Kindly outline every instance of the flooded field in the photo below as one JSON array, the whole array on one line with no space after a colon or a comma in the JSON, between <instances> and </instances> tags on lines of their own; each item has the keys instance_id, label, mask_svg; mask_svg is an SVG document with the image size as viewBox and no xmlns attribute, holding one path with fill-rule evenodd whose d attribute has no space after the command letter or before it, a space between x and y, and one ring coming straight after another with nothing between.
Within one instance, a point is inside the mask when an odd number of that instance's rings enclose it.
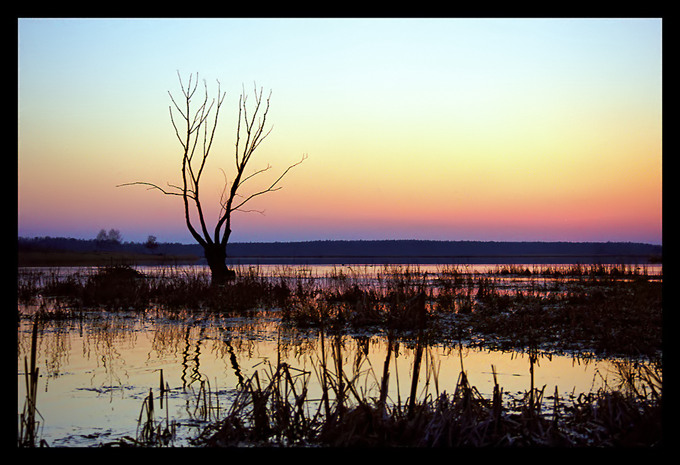
<instances>
[{"instance_id":1,"label":"flooded field","mask_svg":"<svg viewBox=\"0 0 680 465\"><path fill-rule=\"evenodd\" d=\"M500 385L506 411L522 405L528 393L536 393L545 411L604 389L624 390L647 389L631 383L631 374L650 364L650 356L608 355L595 354L586 346L576 350L553 350L554 343L512 348L501 342L492 344L483 336L443 330L468 314L481 313L485 296L519 295L543 299L550 305L558 305L551 295L563 295L584 277L557 267L522 265L503 268L491 265L457 268L429 265L398 270L414 279L402 284L428 289L424 298L429 322L436 337L422 338L425 332L373 323L337 328L314 323L312 314L301 314L299 309L320 301L320 289L333 288L333 300L326 295L323 302L348 302L346 296L359 288L373 290L354 299L359 305L382 302L380 289L394 289L399 286L384 276L385 267L299 266L247 267L238 271L240 279L256 276L294 290L284 309L271 305L239 312L193 309L152 303L144 308L93 308L39 292L18 305L18 411L20 423L27 401L28 362L33 356L38 373L34 394L36 437L50 447L82 447L118 444L141 444L150 427L166 436L166 446L192 446L205 429L225 417L247 380L263 380L284 363L289 373L303 374L306 399L315 404L324 400L325 371L330 365L338 380L352 386L346 400L384 398L392 405L405 405L410 398L426 399L457 391L462 372L481 397L491 400ZM53 285L60 279L87 281L97 270L85 269L24 269L19 272L20 287ZM146 280L172 279L169 275L196 278L206 271L196 267L163 268L139 267ZM631 267L616 270L617 279L661 282L661 267ZM452 274L457 280L457 293L447 294ZM329 320L338 321L338 313L327 313ZM357 322L346 315L342 321Z\"/></svg>"}]
</instances>

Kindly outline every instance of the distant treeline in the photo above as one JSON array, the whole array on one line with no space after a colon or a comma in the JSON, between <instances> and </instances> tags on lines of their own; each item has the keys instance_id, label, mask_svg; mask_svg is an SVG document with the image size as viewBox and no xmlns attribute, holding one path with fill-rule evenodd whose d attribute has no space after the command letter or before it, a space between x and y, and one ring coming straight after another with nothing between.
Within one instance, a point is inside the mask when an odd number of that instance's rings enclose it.
<instances>
[{"instance_id":1,"label":"distant treeline","mask_svg":"<svg viewBox=\"0 0 680 465\"><path fill-rule=\"evenodd\" d=\"M647 263L661 260L662 246L638 243L608 242L504 242L482 241L375 240L355 240L351 241L322 241L255 243L235 243L228 246L228 254L233 263L276 263L301 262L313 264L334 263L356 264L363 263L418 263L425 264L448 263L596 263Z\"/></svg>"},{"instance_id":2,"label":"distant treeline","mask_svg":"<svg viewBox=\"0 0 680 465\"><path fill-rule=\"evenodd\" d=\"M319 241L252 243L232 243L227 246L228 260L231 264L290 264L294 263L315 264L332 264L420 263L425 264L450 263L454 264L497 263L652 263L661 261L662 246L642 243L620 242L511 242L475 241L388 240L325 240ZM193 255L203 257L202 249L198 244L160 243L107 242L67 238L39 237L35 238L18 238L18 251L61 251L82 252L101 251L142 254L161 254L183 256Z\"/></svg>"},{"instance_id":3,"label":"distant treeline","mask_svg":"<svg viewBox=\"0 0 680 465\"><path fill-rule=\"evenodd\" d=\"M26 238L18 237L18 252L48 252L52 251L75 252L94 252L99 251L144 254L157 254L180 255L194 254L202 256L202 251L199 245L189 245L178 243L140 243L130 242L104 241L93 239L81 239L58 237L42 237Z\"/></svg>"}]
</instances>

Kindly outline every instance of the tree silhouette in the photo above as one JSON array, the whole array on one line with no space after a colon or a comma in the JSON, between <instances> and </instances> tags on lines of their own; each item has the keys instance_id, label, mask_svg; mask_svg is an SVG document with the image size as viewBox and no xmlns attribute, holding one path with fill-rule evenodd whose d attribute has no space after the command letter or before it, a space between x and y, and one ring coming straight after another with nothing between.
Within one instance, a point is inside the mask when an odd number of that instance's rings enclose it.
<instances>
[{"instance_id":1,"label":"tree silhouette","mask_svg":"<svg viewBox=\"0 0 680 465\"><path fill-rule=\"evenodd\" d=\"M116 245L122 243L122 236L119 230L111 228L107 234L106 229L101 229L95 239L96 243L99 247L103 247L111 245Z\"/></svg>"},{"instance_id":2,"label":"tree silhouette","mask_svg":"<svg viewBox=\"0 0 680 465\"><path fill-rule=\"evenodd\" d=\"M144 244L145 247L151 250L158 248L158 244L156 236L152 235L149 235L146 242Z\"/></svg>"},{"instance_id":3,"label":"tree silhouette","mask_svg":"<svg viewBox=\"0 0 680 465\"><path fill-rule=\"evenodd\" d=\"M219 80L217 83L217 97L209 99L207 85L204 80L204 97L196 103L194 99L198 86L198 74L190 76L186 87L178 73L183 99L178 102L170 92L170 118L177 137L182 147L181 187L168 183L167 189L150 182L136 182L121 184L120 186L145 185L158 190L164 194L182 197L186 225L192 236L202 247L210 269L213 283L220 283L234 277L234 272L226 266L226 248L231 232L231 214L235 211L242 211L245 204L257 196L280 189L279 183L290 170L306 159L306 155L298 162L291 165L268 187L246 195L240 193L245 183L260 174L269 170L271 166L246 174L246 169L256 149L269 134L271 129L264 131L268 114L271 94L263 101L262 89L254 88L254 107L250 114L245 89L239 99L238 123L236 132L235 163L236 173L230 185L226 180L221 196L219 217L211 234L205 219L199 191L203 172L212 147L221 107L226 93L221 92ZM175 121L175 111L181 116L180 125ZM192 217L192 211L198 222Z\"/></svg>"}]
</instances>

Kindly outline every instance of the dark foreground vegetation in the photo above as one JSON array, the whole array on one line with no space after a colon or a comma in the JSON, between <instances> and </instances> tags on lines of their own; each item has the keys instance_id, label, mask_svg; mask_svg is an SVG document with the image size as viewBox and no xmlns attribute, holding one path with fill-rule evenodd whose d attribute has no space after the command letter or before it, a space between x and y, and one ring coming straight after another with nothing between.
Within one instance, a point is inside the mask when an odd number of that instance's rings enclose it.
<instances>
[{"instance_id":1,"label":"dark foreground vegetation","mask_svg":"<svg viewBox=\"0 0 680 465\"><path fill-rule=\"evenodd\" d=\"M282 363L261 377L258 373L246 381L226 417L208 428L195 440L195 444L216 447L247 445L321 445L335 447L546 447L622 446L629 447L661 446L661 384L656 371L651 368L634 381L637 387L642 380L646 393L601 390L596 393L583 394L574 399L561 399L556 390L547 409L543 401L545 388L532 387L522 398L507 404L502 387L495 381L492 399L484 398L469 382L462 370L453 393L443 392L417 400L413 391L407 401L388 404L383 389L379 398L369 398L361 395L351 379L340 375L337 358L322 366L318 376L324 381L322 399L311 399L307 391L309 374ZM384 371L381 386L386 387L389 373Z\"/></svg>"},{"instance_id":2,"label":"dark foreground vegetation","mask_svg":"<svg viewBox=\"0 0 680 465\"><path fill-rule=\"evenodd\" d=\"M62 276L59 272L22 270L18 280L18 302L39 306L34 319L76 318L96 308L146 311L151 308L229 313L248 317L250 312L263 309L277 309L284 325L316 329L332 348L336 335L357 330L383 332L390 340L409 339L421 349L434 342L485 346L524 351L533 355L555 352L629 357L649 362L624 372L627 388L605 389L566 400L533 385L523 398L508 403L501 386L496 384L492 400L484 398L469 383L462 369L455 392L417 397L414 390L405 402L386 400L389 350L378 398L367 397L343 371L338 357L322 360L315 374L324 390L321 399L308 395L309 372L281 363L242 381L239 393L225 416L206 429L194 442L203 446L267 445L298 446L660 446L662 442L662 397L661 378L662 322L661 277L648 275L644 268L600 265L553 267L498 266L486 273L474 273L458 267L442 266L437 273L427 274L414 267L388 266L373 275L335 270L325 277L312 276L301 269L282 271L267 277L257 268L238 269L236 280L215 287L204 272L169 268L150 277L124 264ZM143 437L114 445L170 445L172 435L160 426L150 426ZM420 364L422 350L417 349L416 364ZM413 375L416 380L420 365L414 366Z\"/></svg>"}]
</instances>

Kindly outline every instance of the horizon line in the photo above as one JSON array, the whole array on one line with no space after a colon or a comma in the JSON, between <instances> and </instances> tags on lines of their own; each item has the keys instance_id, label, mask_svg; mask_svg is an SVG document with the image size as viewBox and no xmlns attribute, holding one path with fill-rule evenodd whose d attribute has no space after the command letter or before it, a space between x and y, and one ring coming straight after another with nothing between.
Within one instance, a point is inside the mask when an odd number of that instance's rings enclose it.
<instances>
[{"instance_id":1,"label":"horizon line","mask_svg":"<svg viewBox=\"0 0 680 465\"><path fill-rule=\"evenodd\" d=\"M662 246L662 243L618 240L594 240L590 241L586 240L490 240L468 239L403 239L318 239L271 241L229 241L228 244L281 244L298 243L321 242L467 242L490 243L543 243L592 244L605 244L609 243L632 244L640 244L656 246ZM18 236L18 239L39 239L43 238L88 241L97 241L93 238L82 238L62 236L47 236ZM191 246L200 246L199 242L158 242L158 244L177 244ZM121 241L120 244L144 244L146 241Z\"/></svg>"}]
</instances>

